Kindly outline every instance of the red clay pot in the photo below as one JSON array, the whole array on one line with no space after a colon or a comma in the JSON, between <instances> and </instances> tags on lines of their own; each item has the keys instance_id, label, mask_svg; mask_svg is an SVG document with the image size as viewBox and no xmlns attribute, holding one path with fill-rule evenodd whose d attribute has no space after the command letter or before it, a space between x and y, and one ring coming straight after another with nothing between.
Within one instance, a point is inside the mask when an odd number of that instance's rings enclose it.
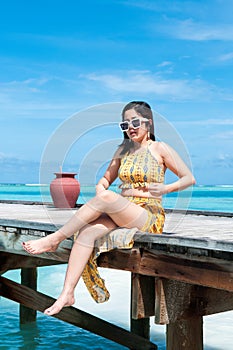
<instances>
[{"instance_id":1,"label":"red clay pot","mask_svg":"<svg viewBox=\"0 0 233 350\"><path fill-rule=\"evenodd\" d=\"M74 208L75 206L80 193L80 185L79 181L75 178L76 173L70 173L61 172L57 173L53 173L57 176L56 177L51 183L50 186L50 193L55 207L60 208Z\"/></svg>"}]
</instances>

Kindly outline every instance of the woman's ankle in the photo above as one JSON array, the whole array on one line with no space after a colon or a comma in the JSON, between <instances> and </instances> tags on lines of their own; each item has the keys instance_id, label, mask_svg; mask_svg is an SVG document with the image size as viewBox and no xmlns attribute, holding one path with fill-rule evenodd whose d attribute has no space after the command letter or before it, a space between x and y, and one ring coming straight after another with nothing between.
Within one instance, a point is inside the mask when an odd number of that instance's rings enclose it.
<instances>
[{"instance_id":1,"label":"woman's ankle","mask_svg":"<svg viewBox=\"0 0 233 350\"><path fill-rule=\"evenodd\" d=\"M69 238L69 236L59 229L60 230L58 230L51 235L53 235L54 243L55 241L57 245L58 244L62 242L64 240L68 238Z\"/></svg>"},{"instance_id":2,"label":"woman's ankle","mask_svg":"<svg viewBox=\"0 0 233 350\"><path fill-rule=\"evenodd\" d=\"M70 298L68 299L74 298L74 288L66 288L64 289L63 289L60 295L60 297L61 297Z\"/></svg>"}]
</instances>

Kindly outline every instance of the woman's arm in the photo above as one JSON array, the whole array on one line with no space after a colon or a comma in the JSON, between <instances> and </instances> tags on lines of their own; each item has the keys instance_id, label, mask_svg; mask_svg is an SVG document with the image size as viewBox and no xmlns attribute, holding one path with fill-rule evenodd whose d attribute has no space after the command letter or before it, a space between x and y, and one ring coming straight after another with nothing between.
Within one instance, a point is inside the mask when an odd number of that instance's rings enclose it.
<instances>
[{"instance_id":1,"label":"woman's arm","mask_svg":"<svg viewBox=\"0 0 233 350\"><path fill-rule=\"evenodd\" d=\"M172 171L172 172L180 178L177 181L167 184L158 183L149 185L149 189L150 193L154 196L160 196L172 192L180 191L196 183L195 179L188 167L174 149L167 144L163 142L159 142L159 150L158 148L159 153L162 158L165 167Z\"/></svg>"},{"instance_id":2,"label":"woman's arm","mask_svg":"<svg viewBox=\"0 0 233 350\"><path fill-rule=\"evenodd\" d=\"M162 158L163 158L165 167L172 171L172 172L180 178L176 181L170 184L165 185L166 189L166 193L174 192L176 191L180 191L196 183L195 179L191 172L187 166L180 157L174 149L162 141L160 146Z\"/></svg>"},{"instance_id":3,"label":"woman's arm","mask_svg":"<svg viewBox=\"0 0 233 350\"><path fill-rule=\"evenodd\" d=\"M120 163L119 152L116 152L107 169L104 175L98 182L96 186L96 195L104 190L108 189L108 188L111 184L116 179L118 175L118 171L120 166Z\"/></svg>"}]
</instances>

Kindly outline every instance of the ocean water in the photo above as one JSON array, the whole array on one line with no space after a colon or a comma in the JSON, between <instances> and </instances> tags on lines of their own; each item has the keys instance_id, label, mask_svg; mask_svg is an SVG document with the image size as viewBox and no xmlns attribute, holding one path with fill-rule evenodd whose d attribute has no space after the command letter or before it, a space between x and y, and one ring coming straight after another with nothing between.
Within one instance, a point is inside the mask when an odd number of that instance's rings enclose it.
<instances>
[{"instance_id":1,"label":"ocean water","mask_svg":"<svg viewBox=\"0 0 233 350\"><path fill-rule=\"evenodd\" d=\"M19 327L19 308L18 304L1 297L0 318L0 350L19 349L38 350L55 349L92 349L96 350L117 349L122 350L126 348L93 334L38 312L37 323ZM129 307L130 293L130 273L116 270L100 269L100 273L105 280L111 295L110 300L103 304L96 304L89 295L81 280L75 291L76 301L75 306L87 312L104 319L128 330L130 315ZM192 191L185 191L178 194L171 194L164 199L164 207L169 208L229 212L233 212L233 186L195 186ZM204 350L233 350L233 337L232 329L233 319L233 311L204 317ZM48 185L24 184L0 184L0 200L52 202ZM45 267L38 269L38 290L55 298L60 294L66 269L65 265ZM159 350L165 350L165 326L155 325L151 317L151 341L157 344ZM81 186L81 192L78 202L83 203L94 195L94 186ZM4 276L18 282L20 281L20 270L8 271ZM117 187L112 189L117 191Z\"/></svg>"},{"instance_id":2,"label":"ocean water","mask_svg":"<svg viewBox=\"0 0 233 350\"><path fill-rule=\"evenodd\" d=\"M171 193L163 197L163 204L165 208L214 211L227 212L233 212L233 185L220 185L216 186L210 185L212 186L194 186L194 187L178 193ZM0 184L0 200L36 201L41 202L52 202L50 194L49 185L27 184ZM81 204L92 198L95 192L95 187L88 185L81 185L81 191L77 202ZM118 186L112 186L111 189L116 192L118 192Z\"/></svg>"}]
</instances>

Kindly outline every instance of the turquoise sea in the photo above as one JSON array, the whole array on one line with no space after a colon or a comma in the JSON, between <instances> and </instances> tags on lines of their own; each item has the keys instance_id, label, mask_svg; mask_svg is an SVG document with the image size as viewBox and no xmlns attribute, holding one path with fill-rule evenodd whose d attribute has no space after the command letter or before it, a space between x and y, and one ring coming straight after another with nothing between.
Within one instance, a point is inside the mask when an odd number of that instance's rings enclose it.
<instances>
[{"instance_id":1,"label":"turquoise sea","mask_svg":"<svg viewBox=\"0 0 233 350\"><path fill-rule=\"evenodd\" d=\"M208 186L194 186L193 188L177 193L172 193L164 197L163 202L165 208L185 209L194 210L221 211L219 212L233 212L233 185L221 185L213 186L215 185ZM49 185L25 184L0 184L0 200L21 201L27 201L50 202L52 201L49 189ZM95 186L85 185L81 185L81 192L77 203L83 203L93 197L95 190ZM117 192L119 187L112 185L112 189Z\"/></svg>"},{"instance_id":2,"label":"turquoise sea","mask_svg":"<svg viewBox=\"0 0 233 350\"><path fill-rule=\"evenodd\" d=\"M50 349L92 349L96 350L117 349L122 350L126 348L83 330L62 322L54 318L46 316L39 312L36 323L19 328L18 304L1 297L0 320L0 350L19 349L37 350ZM126 272L105 269L101 269L101 274L106 281L111 297L107 303L97 305L91 298L81 280L76 290L76 302L75 306L124 328L129 330L129 312L128 308L130 296L130 274ZM168 208L224 212L233 213L233 185L221 185L216 186L196 186L191 190L184 191L179 194L171 194L164 198L164 207ZM233 350L233 337L232 329L233 317L233 311L210 316L204 317L204 350ZM26 184L0 184L0 201L16 201L51 202L50 194L48 185ZM58 266L39 268L38 290L53 297L57 297L61 291L66 268L65 264ZM151 317L151 340L158 345L158 350L165 350L165 326L155 325ZM83 203L94 195L94 187L86 185L81 187L78 203ZM20 270L8 271L4 276L20 282ZM117 191L117 187L113 186L113 190Z\"/></svg>"}]
</instances>

